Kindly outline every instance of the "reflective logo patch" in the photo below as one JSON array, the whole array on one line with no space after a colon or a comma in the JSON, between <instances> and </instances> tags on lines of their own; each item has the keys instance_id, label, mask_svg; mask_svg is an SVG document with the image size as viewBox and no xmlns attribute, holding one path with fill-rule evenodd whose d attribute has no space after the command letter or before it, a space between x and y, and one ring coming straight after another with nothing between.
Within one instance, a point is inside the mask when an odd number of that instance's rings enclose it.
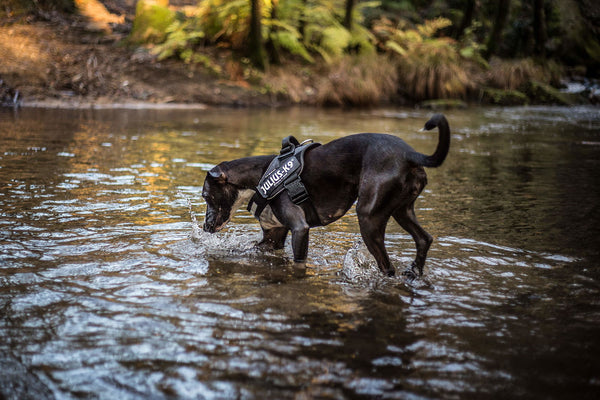
<instances>
[{"instance_id":1,"label":"reflective logo patch","mask_svg":"<svg viewBox=\"0 0 600 400\"><path fill-rule=\"evenodd\" d=\"M274 169L270 169L261 179L257 188L261 196L268 199L275 195L278 189L282 186L283 182L297 170L300 168L300 164L296 157L290 157Z\"/></svg>"}]
</instances>

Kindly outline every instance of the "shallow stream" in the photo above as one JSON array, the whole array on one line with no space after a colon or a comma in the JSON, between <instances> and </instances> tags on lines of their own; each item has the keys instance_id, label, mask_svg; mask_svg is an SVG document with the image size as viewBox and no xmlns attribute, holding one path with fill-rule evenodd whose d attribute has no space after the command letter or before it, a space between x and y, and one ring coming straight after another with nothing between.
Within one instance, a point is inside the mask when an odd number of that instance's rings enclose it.
<instances>
[{"instance_id":1,"label":"shallow stream","mask_svg":"<svg viewBox=\"0 0 600 400\"><path fill-rule=\"evenodd\" d=\"M421 225L435 238L421 281L382 277L360 238L354 210L335 224L311 231L308 266L305 276L290 268L291 248L269 254L254 249L261 232L253 217L242 209L224 232L212 236L199 230L194 220L203 221L204 204L200 195L206 171L222 160L277 152L284 135L324 142L354 132L396 133L421 152L433 153L438 134L418 132L431 112L400 109L353 111L302 109L276 110L0 110L0 397L20 399L174 399L371 399L480 399L491 398L556 399L597 399L600 395L600 117L599 108L476 108L446 113L453 132L450 154L442 167L428 170L429 183L416 206ZM401 271L415 256L414 242L392 221L385 237L394 264Z\"/></svg>"}]
</instances>

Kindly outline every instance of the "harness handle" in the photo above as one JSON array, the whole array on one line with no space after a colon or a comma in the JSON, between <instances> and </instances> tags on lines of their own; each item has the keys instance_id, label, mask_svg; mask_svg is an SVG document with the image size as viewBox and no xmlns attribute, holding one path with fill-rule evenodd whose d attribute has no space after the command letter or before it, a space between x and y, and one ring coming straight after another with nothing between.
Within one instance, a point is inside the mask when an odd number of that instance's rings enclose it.
<instances>
[{"instance_id":1,"label":"harness handle","mask_svg":"<svg viewBox=\"0 0 600 400\"><path fill-rule=\"evenodd\" d=\"M282 148L278 157L280 159L282 159L294 154L296 147L298 147L301 145L295 137L290 135L290 136L285 137L282 141Z\"/></svg>"}]
</instances>

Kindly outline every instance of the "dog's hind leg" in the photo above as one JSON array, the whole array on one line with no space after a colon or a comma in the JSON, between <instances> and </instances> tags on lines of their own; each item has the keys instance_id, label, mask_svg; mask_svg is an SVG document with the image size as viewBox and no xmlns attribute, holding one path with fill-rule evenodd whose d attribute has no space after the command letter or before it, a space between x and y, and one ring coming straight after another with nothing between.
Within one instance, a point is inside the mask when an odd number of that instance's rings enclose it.
<instances>
[{"instance_id":1,"label":"dog's hind leg","mask_svg":"<svg viewBox=\"0 0 600 400\"><path fill-rule=\"evenodd\" d=\"M427 233L418 223L414 210L414 202L407 207L398 209L392 214L397 223L411 235L415 241L417 253L416 257L411 267L412 272L414 273L416 267L418 270L419 276L422 276L424 264L426 259L429 248L433 240L432 236Z\"/></svg>"},{"instance_id":2,"label":"dog's hind leg","mask_svg":"<svg viewBox=\"0 0 600 400\"><path fill-rule=\"evenodd\" d=\"M375 214L368 211L365 207L361 207L360 202L357 206L357 211L360 229L363 240L371 254L373 255L381 271L388 276L395 276L395 271L391 264L386 250L384 241L386 225L390 215L385 216L379 213Z\"/></svg>"}]
</instances>

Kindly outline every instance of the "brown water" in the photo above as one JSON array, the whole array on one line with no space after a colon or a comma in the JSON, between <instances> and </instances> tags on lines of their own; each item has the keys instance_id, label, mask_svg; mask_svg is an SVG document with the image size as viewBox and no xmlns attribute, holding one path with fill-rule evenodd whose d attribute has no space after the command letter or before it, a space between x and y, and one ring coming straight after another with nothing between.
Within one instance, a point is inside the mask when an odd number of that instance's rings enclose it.
<instances>
[{"instance_id":1,"label":"brown water","mask_svg":"<svg viewBox=\"0 0 600 400\"><path fill-rule=\"evenodd\" d=\"M422 280L414 282L382 277L361 241L354 211L332 226L311 230L308 274L299 277L289 266L291 249L269 255L252 248L260 237L259 225L243 210L225 232L213 236L199 232L190 215L188 202L201 223L204 207L200 194L205 172L221 160L277 152L282 137L291 134L324 142L346 134L367 131L399 134L421 152L431 153L436 146L437 134L417 132L431 113L411 110L338 111L330 110L137 110L70 111L25 109L0 113L0 398L201 399L295 399L328 398L476 399L485 398L562 399L600 398L600 118L599 108L480 108L446 112L453 131L451 152L442 168L428 171L429 184L416 206L422 224L435 238ZM386 239L394 264L403 269L414 258L414 244L405 232L390 222Z\"/></svg>"}]
</instances>

